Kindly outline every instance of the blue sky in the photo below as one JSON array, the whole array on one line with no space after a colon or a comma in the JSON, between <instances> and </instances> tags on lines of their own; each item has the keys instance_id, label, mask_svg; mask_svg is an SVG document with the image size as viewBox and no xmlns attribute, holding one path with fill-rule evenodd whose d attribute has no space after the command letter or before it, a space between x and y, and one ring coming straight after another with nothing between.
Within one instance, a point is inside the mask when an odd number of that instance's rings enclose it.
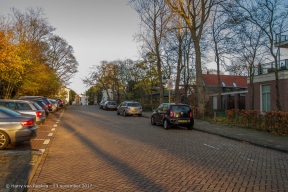
<instances>
[{"instance_id":1,"label":"blue sky","mask_svg":"<svg viewBox=\"0 0 288 192\"><path fill-rule=\"evenodd\" d=\"M112 61L118 59L131 59L136 60L138 55L137 45L135 41L133 41L133 35L138 31L139 18L135 10L134 10L127 4L127 0L0 0L0 14L6 15L10 12L10 8L13 7L17 8L24 12L26 7L42 7L51 25L56 28L55 34L65 39L74 49L74 54L79 64L78 72L71 81L70 88L79 94L88 89L83 83L81 79L88 75L92 65L98 65L103 60Z\"/></svg>"}]
</instances>

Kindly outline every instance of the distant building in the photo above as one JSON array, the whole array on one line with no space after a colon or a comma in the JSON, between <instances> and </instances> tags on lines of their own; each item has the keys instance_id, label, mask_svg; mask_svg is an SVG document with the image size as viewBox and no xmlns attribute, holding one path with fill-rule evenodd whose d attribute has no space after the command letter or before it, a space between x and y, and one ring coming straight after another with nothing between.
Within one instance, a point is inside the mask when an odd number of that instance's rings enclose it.
<instances>
[{"instance_id":1,"label":"distant building","mask_svg":"<svg viewBox=\"0 0 288 192\"><path fill-rule=\"evenodd\" d=\"M79 94L77 95L76 95L75 100L76 101L72 103L75 105L88 105L88 96L87 96L83 94Z\"/></svg>"},{"instance_id":2,"label":"distant building","mask_svg":"<svg viewBox=\"0 0 288 192\"><path fill-rule=\"evenodd\" d=\"M113 100L114 100L113 94L114 95L112 90L110 89L106 90L108 91L105 90L102 91L102 97L101 101L106 100L110 100L108 99ZM109 98L108 96L109 93ZM108 92L108 95L107 93Z\"/></svg>"},{"instance_id":3,"label":"distant building","mask_svg":"<svg viewBox=\"0 0 288 192\"><path fill-rule=\"evenodd\" d=\"M245 96L248 92L247 77L243 76L242 76L220 75L221 89L221 97L222 98L218 98L218 79L217 75L211 74L202 74L203 80L203 85L209 98L209 102L211 109L218 109L222 110L235 109L245 109ZM221 106L217 105L217 99L221 99Z\"/></svg>"},{"instance_id":4,"label":"distant building","mask_svg":"<svg viewBox=\"0 0 288 192\"><path fill-rule=\"evenodd\" d=\"M69 103L70 91L71 89L65 86L63 86L58 93L57 97L61 98L65 104L68 104Z\"/></svg>"}]
</instances>

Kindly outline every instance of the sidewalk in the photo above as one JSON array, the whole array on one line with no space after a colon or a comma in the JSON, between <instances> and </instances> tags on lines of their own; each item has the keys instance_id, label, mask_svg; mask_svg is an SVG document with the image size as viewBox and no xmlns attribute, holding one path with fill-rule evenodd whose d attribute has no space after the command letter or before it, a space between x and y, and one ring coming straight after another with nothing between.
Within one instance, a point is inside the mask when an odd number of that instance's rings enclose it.
<instances>
[{"instance_id":1,"label":"sidewalk","mask_svg":"<svg viewBox=\"0 0 288 192\"><path fill-rule=\"evenodd\" d=\"M24 142L15 146L11 145L6 148L8 149L0 150L0 192L25 191L25 186L30 182L33 177L38 166L42 159L44 154L45 148L49 148L50 143L44 143L45 141L53 138L50 130L57 128L57 121L62 115L64 111L60 111L53 114L50 114L44 125L41 125L38 129L37 137L29 142ZM57 132L55 130L51 132Z\"/></svg>"},{"instance_id":2,"label":"sidewalk","mask_svg":"<svg viewBox=\"0 0 288 192\"><path fill-rule=\"evenodd\" d=\"M253 130L251 129L239 128L232 126L217 124L210 124L209 122L200 120L195 120L194 127L195 130L204 132L216 135L246 143L275 150L282 151L280 152L288 153L288 136L280 136L265 132ZM151 117L152 112L143 112L143 116L147 118Z\"/></svg>"}]
</instances>

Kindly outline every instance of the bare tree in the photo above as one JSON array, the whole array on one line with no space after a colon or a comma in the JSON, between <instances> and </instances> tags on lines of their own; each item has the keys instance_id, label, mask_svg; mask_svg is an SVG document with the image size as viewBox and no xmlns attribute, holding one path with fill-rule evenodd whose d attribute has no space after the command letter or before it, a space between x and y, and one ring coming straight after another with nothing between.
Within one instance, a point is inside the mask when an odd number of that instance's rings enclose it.
<instances>
[{"instance_id":1,"label":"bare tree","mask_svg":"<svg viewBox=\"0 0 288 192\"><path fill-rule=\"evenodd\" d=\"M195 1L187 0L165 0L172 12L176 13L182 17L186 23L191 34L193 40L196 56L196 84L197 88L198 106L201 112L203 112L205 101L203 96L204 92L202 81L202 75L201 52L201 48L200 43L203 33L206 24L210 14L212 8L216 0L193 0Z\"/></svg>"},{"instance_id":2,"label":"bare tree","mask_svg":"<svg viewBox=\"0 0 288 192\"><path fill-rule=\"evenodd\" d=\"M25 47L27 56L31 61L35 63L35 62L45 64L45 58L44 53L47 48L45 43L46 41L55 29L55 28L50 25L47 18L45 16L43 9L38 7L34 8L30 7L23 13L16 8L12 8L12 18L13 32L15 35L15 39L19 45Z\"/></svg>"},{"instance_id":3,"label":"bare tree","mask_svg":"<svg viewBox=\"0 0 288 192\"><path fill-rule=\"evenodd\" d=\"M147 52L151 52L156 56L157 60L156 65L157 63L157 68L159 83L162 78L162 73L161 48L161 44L167 30L167 24L170 18L170 12L167 6L163 0L130 0L130 4L138 13L140 17L142 30L143 30L138 36L142 42L144 42L148 49ZM163 101L163 93L164 92L160 91L160 103L164 102ZM161 82L160 85L160 90L163 90L163 86Z\"/></svg>"},{"instance_id":4,"label":"bare tree","mask_svg":"<svg viewBox=\"0 0 288 192\"><path fill-rule=\"evenodd\" d=\"M74 55L73 47L69 45L68 44L64 39L56 35L50 37L48 41L49 49L46 53L47 58L49 66L53 69L58 77L64 85L68 85L69 84L69 80L74 76L74 74L78 72L77 68L79 64L78 63Z\"/></svg>"},{"instance_id":5,"label":"bare tree","mask_svg":"<svg viewBox=\"0 0 288 192\"><path fill-rule=\"evenodd\" d=\"M226 8L230 13L232 17L235 21L241 20L245 20L256 26L260 28L265 35L268 41L267 46L274 61L275 71L275 76L276 104L278 111L282 111L282 109L280 101L279 80L278 70L279 66L279 61L277 57L277 51L274 46L275 42L275 35L280 34L288 29L288 4L286 0L241 0L243 1L235 0L231 0L231 3Z\"/></svg>"}]
</instances>

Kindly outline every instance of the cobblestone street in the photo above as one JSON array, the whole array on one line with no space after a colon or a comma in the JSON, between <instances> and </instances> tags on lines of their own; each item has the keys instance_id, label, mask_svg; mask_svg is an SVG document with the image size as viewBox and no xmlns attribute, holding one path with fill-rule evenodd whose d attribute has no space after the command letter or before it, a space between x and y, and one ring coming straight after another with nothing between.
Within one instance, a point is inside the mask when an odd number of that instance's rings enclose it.
<instances>
[{"instance_id":1,"label":"cobblestone street","mask_svg":"<svg viewBox=\"0 0 288 192\"><path fill-rule=\"evenodd\" d=\"M41 191L49 191L53 190L64 191L172 191L286 191L288 187L288 154L247 144L194 130L190 131L185 129L173 128L167 131L161 126L152 126L148 118L117 116L115 111L104 111L95 106L70 106L63 116L58 125L56 134L44 156L30 185L41 186ZM40 191L40 188L30 187L28 191Z\"/></svg>"}]
</instances>

